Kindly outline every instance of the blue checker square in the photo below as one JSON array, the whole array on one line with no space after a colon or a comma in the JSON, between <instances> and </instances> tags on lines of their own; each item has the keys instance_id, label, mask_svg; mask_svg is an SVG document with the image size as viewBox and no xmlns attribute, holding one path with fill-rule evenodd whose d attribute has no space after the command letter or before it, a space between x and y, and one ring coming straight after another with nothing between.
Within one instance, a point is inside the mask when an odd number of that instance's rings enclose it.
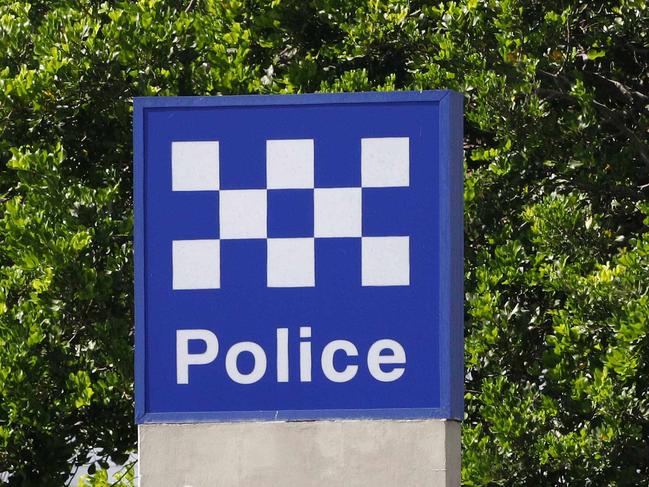
<instances>
[{"instance_id":1,"label":"blue checker square","mask_svg":"<svg viewBox=\"0 0 649 487\"><path fill-rule=\"evenodd\" d=\"M264 241L257 239L246 239L242 240L221 240L221 287L231 289L235 292L248 293L252 290L265 288L266 282L265 270L266 264L266 255Z\"/></svg>"},{"instance_id":2,"label":"blue checker square","mask_svg":"<svg viewBox=\"0 0 649 487\"><path fill-rule=\"evenodd\" d=\"M396 236L409 235L409 219L402 216L406 214L415 214L426 210L413 199L410 191L406 188L398 187L394 188L363 188L363 196L362 201L363 207L362 214L363 236L377 236L391 235Z\"/></svg>"},{"instance_id":3,"label":"blue checker square","mask_svg":"<svg viewBox=\"0 0 649 487\"><path fill-rule=\"evenodd\" d=\"M284 189L280 190L268 190L268 237L272 238L307 237L312 237L314 233L314 211L313 190L305 189Z\"/></svg>"},{"instance_id":4,"label":"blue checker square","mask_svg":"<svg viewBox=\"0 0 649 487\"><path fill-rule=\"evenodd\" d=\"M179 239L219 239L219 196L218 192L197 191L182 193L176 192L172 193L171 197L174 201L169 208L170 211L167 216L168 220L174 222L174 238ZM204 212L208 215L209 221L205 218L196 218L197 208L200 208L200 214Z\"/></svg>"},{"instance_id":5,"label":"blue checker square","mask_svg":"<svg viewBox=\"0 0 649 487\"><path fill-rule=\"evenodd\" d=\"M450 91L211 97L143 97L134 100L135 298L135 414L137 423L359 419L463 418L463 271L462 96Z\"/></svg>"},{"instance_id":6,"label":"blue checker square","mask_svg":"<svg viewBox=\"0 0 649 487\"><path fill-rule=\"evenodd\" d=\"M358 283L361 279L361 239L355 238L318 238L315 245L318 258L316 262L316 274L318 278L318 286L327 289L333 294L346 294L352 292L358 287Z\"/></svg>"},{"instance_id":7,"label":"blue checker square","mask_svg":"<svg viewBox=\"0 0 649 487\"><path fill-rule=\"evenodd\" d=\"M251 138L250 142L245 144L231 142L226 140L220 142L220 180L221 189L264 189L266 185L265 158L265 141L259 138Z\"/></svg>"},{"instance_id":8,"label":"blue checker square","mask_svg":"<svg viewBox=\"0 0 649 487\"><path fill-rule=\"evenodd\" d=\"M315 157L318 162L315 168L315 179L316 187L324 188L333 187L361 187L361 167L359 163L361 154L361 143L351 126L348 132L344 130L347 124L354 123L353 120L341 120L331 111L326 111L322 122L334 124L342 129L327 137L320 137L315 145Z\"/></svg>"}]
</instances>

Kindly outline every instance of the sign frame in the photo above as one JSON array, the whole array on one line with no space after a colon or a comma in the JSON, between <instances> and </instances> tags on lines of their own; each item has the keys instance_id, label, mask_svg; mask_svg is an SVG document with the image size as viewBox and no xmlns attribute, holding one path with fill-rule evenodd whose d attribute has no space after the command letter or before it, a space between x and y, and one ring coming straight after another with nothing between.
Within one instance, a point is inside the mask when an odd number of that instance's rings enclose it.
<instances>
[{"instance_id":1,"label":"sign frame","mask_svg":"<svg viewBox=\"0 0 649 487\"><path fill-rule=\"evenodd\" d=\"M463 352L463 276L463 96L447 89L417 92L380 92L286 95L221 96L205 97L135 97L133 105L134 208L135 320L135 423L186 423L254 420L259 421L282 420L375 419L438 419L463 420L464 375ZM439 152L437 156L439 183L439 272L437 278L441 284L438 295L434 297L437 303L439 335L440 408L351 409L187 412L172 412L158 413L147 411L146 380L146 354L147 312L145 308L145 230L144 226L145 204L145 111L156 108L235 107L259 106L272 107L307 105L399 103L438 103L439 123Z\"/></svg>"}]
</instances>

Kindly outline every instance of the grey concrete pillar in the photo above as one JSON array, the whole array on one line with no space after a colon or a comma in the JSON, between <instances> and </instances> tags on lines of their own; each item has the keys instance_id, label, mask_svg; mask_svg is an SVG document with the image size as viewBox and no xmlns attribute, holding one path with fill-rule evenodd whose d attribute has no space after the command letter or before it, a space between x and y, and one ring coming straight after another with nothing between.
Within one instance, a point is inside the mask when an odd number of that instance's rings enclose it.
<instances>
[{"instance_id":1,"label":"grey concrete pillar","mask_svg":"<svg viewBox=\"0 0 649 487\"><path fill-rule=\"evenodd\" d=\"M175 424L139 424L139 457L140 487L401 487L458 487L460 483L460 423L453 421L427 420L361 420L355 421L262 422Z\"/></svg>"}]
</instances>

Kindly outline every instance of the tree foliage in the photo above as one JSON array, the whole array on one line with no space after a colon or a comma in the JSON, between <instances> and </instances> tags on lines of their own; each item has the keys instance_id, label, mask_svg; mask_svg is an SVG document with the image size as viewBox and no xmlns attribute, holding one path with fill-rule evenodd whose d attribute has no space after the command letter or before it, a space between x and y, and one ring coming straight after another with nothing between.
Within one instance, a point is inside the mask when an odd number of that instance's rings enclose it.
<instances>
[{"instance_id":1,"label":"tree foliage","mask_svg":"<svg viewBox=\"0 0 649 487\"><path fill-rule=\"evenodd\" d=\"M0 401L0 470L9 473L9 486L63 486L72 467L86 462L92 450L119 463L135 442L132 412L131 99L141 95L202 95L453 88L465 94L466 414L463 437L463 480L466 485L649 485L649 197L649 18L646 0L482 0L274 0L0 1Z\"/></svg>"}]
</instances>

